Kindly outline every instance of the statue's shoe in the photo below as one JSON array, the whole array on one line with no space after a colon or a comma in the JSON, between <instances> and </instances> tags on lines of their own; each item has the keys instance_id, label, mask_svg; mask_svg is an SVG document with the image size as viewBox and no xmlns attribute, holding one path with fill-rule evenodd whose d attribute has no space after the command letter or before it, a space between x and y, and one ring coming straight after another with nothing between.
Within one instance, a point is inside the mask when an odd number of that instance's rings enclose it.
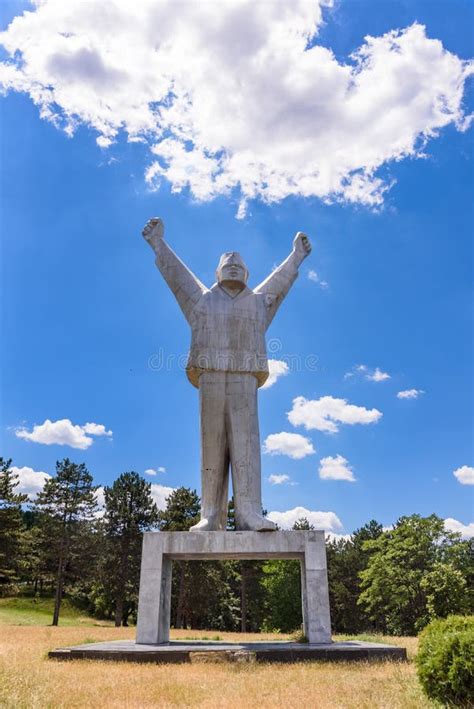
<instances>
[{"instance_id":1,"label":"statue's shoe","mask_svg":"<svg viewBox=\"0 0 474 709\"><path fill-rule=\"evenodd\" d=\"M270 520L254 512L253 514L247 514L236 519L236 526L237 530L258 531L277 531L277 525Z\"/></svg>"},{"instance_id":2,"label":"statue's shoe","mask_svg":"<svg viewBox=\"0 0 474 709\"><path fill-rule=\"evenodd\" d=\"M217 524L213 518L209 517L210 518L203 518L196 524L191 527L189 531L223 531L223 527Z\"/></svg>"}]
</instances>

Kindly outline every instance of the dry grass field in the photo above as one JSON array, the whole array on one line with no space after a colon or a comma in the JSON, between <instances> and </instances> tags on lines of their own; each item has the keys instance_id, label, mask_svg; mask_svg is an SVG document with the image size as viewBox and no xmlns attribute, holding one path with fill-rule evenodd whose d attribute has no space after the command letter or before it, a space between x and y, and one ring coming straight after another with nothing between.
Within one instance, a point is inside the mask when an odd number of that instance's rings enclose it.
<instances>
[{"instance_id":1,"label":"dry grass field","mask_svg":"<svg viewBox=\"0 0 474 709\"><path fill-rule=\"evenodd\" d=\"M96 626L59 627L0 625L0 706L11 709L33 708L108 707L134 708L169 707L219 707L244 709L248 707L349 708L418 708L430 706L421 693L412 663L348 664L303 663L290 665L238 664L141 665L137 664L87 661L60 662L47 659L47 652L54 647L110 639L133 638L135 630ZM219 633L219 638L233 641L277 638L282 636ZM173 638L215 637L217 633L190 631L174 631ZM416 639L389 639L408 647L411 655L416 651Z\"/></svg>"}]
</instances>

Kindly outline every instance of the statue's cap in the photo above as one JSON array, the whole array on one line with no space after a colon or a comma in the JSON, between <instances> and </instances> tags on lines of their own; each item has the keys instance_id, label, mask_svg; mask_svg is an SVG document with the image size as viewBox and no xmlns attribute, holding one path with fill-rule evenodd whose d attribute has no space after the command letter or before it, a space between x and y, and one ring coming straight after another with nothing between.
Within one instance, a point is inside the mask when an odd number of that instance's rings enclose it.
<instances>
[{"instance_id":1,"label":"statue's cap","mask_svg":"<svg viewBox=\"0 0 474 709\"><path fill-rule=\"evenodd\" d=\"M231 264L235 263L241 265L246 271L247 269L246 265L238 252L227 252L222 254L219 261L218 268L219 269L225 265Z\"/></svg>"}]
</instances>

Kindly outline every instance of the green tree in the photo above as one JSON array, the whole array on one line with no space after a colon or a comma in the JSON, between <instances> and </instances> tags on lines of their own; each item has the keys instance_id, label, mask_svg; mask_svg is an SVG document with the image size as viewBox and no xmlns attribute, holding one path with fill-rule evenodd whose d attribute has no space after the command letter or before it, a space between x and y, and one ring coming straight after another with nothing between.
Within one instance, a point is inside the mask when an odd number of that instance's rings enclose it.
<instances>
[{"instance_id":1,"label":"green tree","mask_svg":"<svg viewBox=\"0 0 474 709\"><path fill-rule=\"evenodd\" d=\"M265 591L265 614L263 626L267 631L276 630L283 632L291 632L300 628L302 624L301 579L300 561L296 560L273 560L264 562L262 584ZM314 526L304 517L297 520L293 526L293 530L313 530Z\"/></svg>"},{"instance_id":2,"label":"green tree","mask_svg":"<svg viewBox=\"0 0 474 709\"><path fill-rule=\"evenodd\" d=\"M423 591L426 595L426 600L427 620L431 620L437 618L446 618L452 614L461 614L468 611L468 601L467 582L462 572L454 567L453 563L445 563L436 561L433 565L432 569L423 577L420 584Z\"/></svg>"},{"instance_id":3,"label":"green tree","mask_svg":"<svg viewBox=\"0 0 474 709\"><path fill-rule=\"evenodd\" d=\"M55 599L52 626L58 625L61 603L63 595L65 577L68 565L77 553L82 554L80 541L87 523L92 521L97 505L94 493L96 489L92 484L92 477L84 464L76 464L66 458L56 463L56 475L46 481L42 491L38 494L32 509L39 514L42 535L49 552L49 557L55 564Z\"/></svg>"},{"instance_id":4,"label":"green tree","mask_svg":"<svg viewBox=\"0 0 474 709\"><path fill-rule=\"evenodd\" d=\"M401 517L392 530L384 532L377 539L365 542L364 549L370 552L367 568L360 573L362 591L358 601L378 629L383 632L404 635L416 634L428 622L430 615L438 609L453 608L459 598L462 585L457 574L452 573L457 570L466 578L466 545L460 541L459 535L446 530L442 519L435 515L424 518L419 515ZM445 598L450 592L448 576L458 586L452 600ZM432 594L428 587L429 580L436 582L437 587ZM452 568L442 567L438 564L447 565Z\"/></svg>"},{"instance_id":5,"label":"green tree","mask_svg":"<svg viewBox=\"0 0 474 709\"><path fill-rule=\"evenodd\" d=\"M366 541L377 539L383 531L382 526L374 520L371 521L353 533L349 538L331 539L327 542L327 557L329 590L332 626L334 631L342 633L355 633L371 629L372 622L358 602L360 591L360 572L366 568L371 552L365 545Z\"/></svg>"},{"instance_id":6,"label":"green tree","mask_svg":"<svg viewBox=\"0 0 474 709\"><path fill-rule=\"evenodd\" d=\"M238 621L238 598L237 593L239 576L237 576L235 562L223 562L175 561L173 565L171 615L171 624L178 628L188 627L222 630L236 630ZM160 531L186 531L200 519L200 500L195 491L181 486L168 497L166 509L160 512Z\"/></svg>"},{"instance_id":7,"label":"green tree","mask_svg":"<svg viewBox=\"0 0 474 709\"><path fill-rule=\"evenodd\" d=\"M6 460L0 457L0 596L12 592L18 579L21 563L24 529L21 506L28 500L27 495L18 493L16 489L19 484L19 478L11 469L11 460Z\"/></svg>"},{"instance_id":8,"label":"green tree","mask_svg":"<svg viewBox=\"0 0 474 709\"><path fill-rule=\"evenodd\" d=\"M145 531L157 526L159 518L158 509L151 495L151 484L144 480L137 472L125 472L116 479L111 487L104 487L105 511L103 522L106 546L106 583L115 602L115 626L127 625L127 620L136 603L139 580L142 538Z\"/></svg>"},{"instance_id":9,"label":"green tree","mask_svg":"<svg viewBox=\"0 0 474 709\"><path fill-rule=\"evenodd\" d=\"M168 498L166 508L159 513L159 528L163 531L186 531L200 520L200 500L195 490L189 488L181 487L172 492ZM182 561L172 563L177 573L173 573L172 584L171 623L177 628L184 628L187 590L190 584L186 582L190 575L189 563Z\"/></svg>"}]
</instances>

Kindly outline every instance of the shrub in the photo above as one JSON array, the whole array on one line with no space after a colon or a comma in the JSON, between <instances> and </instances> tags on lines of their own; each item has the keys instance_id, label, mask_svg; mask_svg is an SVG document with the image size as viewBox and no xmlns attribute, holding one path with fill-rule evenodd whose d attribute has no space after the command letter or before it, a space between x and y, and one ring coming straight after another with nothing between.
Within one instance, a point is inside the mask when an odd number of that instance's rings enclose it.
<instances>
[{"instance_id":1,"label":"shrub","mask_svg":"<svg viewBox=\"0 0 474 709\"><path fill-rule=\"evenodd\" d=\"M437 700L445 705L465 707L474 706L474 616L450 616L446 619L437 619L432 621L423 631L420 635L419 649L416 658L418 676L424 690L430 699Z\"/></svg>"}]
</instances>

